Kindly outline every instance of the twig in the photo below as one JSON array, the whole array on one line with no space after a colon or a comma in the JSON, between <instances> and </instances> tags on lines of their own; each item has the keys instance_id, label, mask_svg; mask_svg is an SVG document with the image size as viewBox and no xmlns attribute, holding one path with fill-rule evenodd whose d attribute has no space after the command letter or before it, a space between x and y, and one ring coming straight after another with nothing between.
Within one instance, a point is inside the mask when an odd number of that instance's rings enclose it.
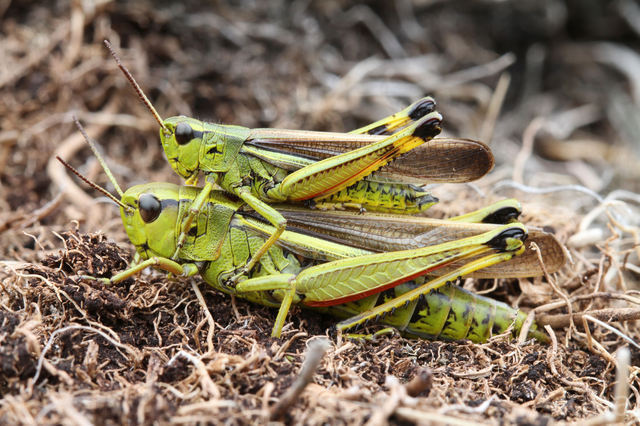
<instances>
[{"instance_id":1,"label":"twig","mask_svg":"<svg viewBox=\"0 0 640 426\"><path fill-rule=\"evenodd\" d=\"M377 15L368 6L358 5L353 7L343 15L345 20L349 23L354 24L359 22L363 24L378 41L389 57L397 59L406 57L407 53L392 31L389 30L382 19Z\"/></svg>"},{"instance_id":2,"label":"twig","mask_svg":"<svg viewBox=\"0 0 640 426\"><path fill-rule=\"evenodd\" d=\"M490 76L502 71L516 62L516 55L510 52L501 56L490 62L484 63L454 72L447 74L439 84L439 89L442 90L463 84L470 81L473 81Z\"/></svg>"},{"instance_id":3,"label":"twig","mask_svg":"<svg viewBox=\"0 0 640 426\"><path fill-rule=\"evenodd\" d=\"M480 134L480 140L486 144L490 144L492 139L497 118L500 113L511 79L509 73L505 72L501 74L489 104L486 116L483 122Z\"/></svg>"},{"instance_id":4,"label":"twig","mask_svg":"<svg viewBox=\"0 0 640 426\"><path fill-rule=\"evenodd\" d=\"M608 330L622 338L636 347L640 349L640 345L639 345L632 339L612 326L591 316L585 313L584 318L593 322Z\"/></svg>"},{"instance_id":5,"label":"twig","mask_svg":"<svg viewBox=\"0 0 640 426\"><path fill-rule=\"evenodd\" d=\"M615 321L631 321L640 319L640 308L608 308L606 309L596 310L572 314L572 316L568 314L546 315L537 314L537 323L541 325L549 325L554 328L559 328L566 327L570 322L570 316L573 321L580 321L583 316L588 315L599 320L608 322Z\"/></svg>"},{"instance_id":6,"label":"twig","mask_svg":"<svg viewBox=\"0 0 640 426\"><path fill-rule=\"evenodd\" d=\"M535 320L536 312L534 308L527 316L527 317L523 323L520 332L518 336L517 341L518 346L522 346L527 339L528 335L529 335L529 331Z\"/></svg>"},{"instance_id":7,"label":"twig","mask_svg":"<svg viewBox=\"0 0 640 426\"><path fill-rule=\"evenodd\" d=\"M221 395L217 386L211 378L202 360L183 350L179 350L166 365L171 366L179 357L183 357L192 363L196 369L203 392L214 399L219 399Z\"/></svg>"},{"instance_id":8,"label":"twig","mask_svg":"<svg viewBox=\"0 0 640 426\"><path fill-rule=\"evenodd\" d=\"M255 340L252 346L252 354L236 366L235 367L234 372L237 373L241 372L245 369L253 365L256 361L268 359L268 357L264 351L265 350L256 350L256 346Z\"/></svg>"},{"instance_id":9,"label":"twig","mask_svg":"<svg viewBox=\"0 0 640 426\"><path fill-rule=\"evenodd\" d=\"M237 322L240 322L242 319L242 317L238 310L236 301L236 297L233 293L231 296L231 304L233 312Z\"/></svg>"},{"instance_id":10,"label":"twig","mask_svg":"<svg viewBox=\"0 0 640 426\"><path fill-rule=\"evenodd\" d=\"M444 406L439 409L439 412L443 414L449 412L479 413L480 414L485 413L490 406L494 399L493 395L485 400L479 405L475 407L471 407L467 405L460 404L448 405Z\"/></svg>"},{"instance_id":11,"label":"twig","mask_svg":"<svg viewBox=\"0 0 640 426\"><path fill-rule=\"evenodd\" d=\"M532 155L535 138L537 134L545 125L545 117L537 117L532 120L525 130L523 136L521 149L514 160L513 173L513 181L522 184L524 181L524 170L526 161Z\"/></svg>"},{"instance_id":12,"label":"twig","mask_svg":"<svg viewBox=\"0 0 640 426\"><path fill-rule=\"evenodd\" d=\"M192 280L191 282L192 288L199 302L207 320L209 327L207 334L207 348L209 353L215 352L213 341L213 336L215 329L215 322L211 314L204 298L197 284Z\"/></svg>"},{"instance_id":13,"label":"twig","mask_svg":"<svg viewBox=\"0 0 640 426\"><path fill-rule=\"evenodd\" d=\"M494 365L490 365L482 370L472 371L468 371L463 373L459 373L455 371L451 372L452 377L457 378L474 378L487 377L495 367Z\"/></svg>"},{"instance_id":14,"label":"twig","mask_svg":"<svg viewBox=\"0 0 640 426\"><path fill-rule=\"evenodd\" d=\"M495 192L503 188L513 188L526 193L535 194L545 194L566 191L571 191L580 192L590 196L600 202L604 202L604 198L594 191L581 185L562 185L542 187L540 188L529 186L513 180L502 180L495 184L492 189Z\"/></svg>"},{"instance_id":15,"label":"twig","mask_svg":"<svg viewBox=\"0 0 640 426\"><path fill-rule=\"evenodd\" d=\"M568 312L570 316L569 319L569 328L566 335L567 337L567 342L570 337L571 331L574 327L571 315L573 314L573 310L571 302L568 295L563 292L558 286L555 281L551 277L547 270L544 262L542 258L542 253L539 247L536 243L532 242L530 245L532 250L534 250L537 256L538 261L541 267L545 277L548 283L552 288L556 294L557 294L565 301Z\"/></svg>"},{"instance_id":16,"label":"twig","mask_svg":"<svg viewBox=\"0 0 640 426\"><path fill-rule=\"evenodd\" d=\"M306 337L308 334L305 332L298 332L284 343L277 351L275 355L273 356L273 360L276 361L280 359L285 352L290 346L293 342L296 339L300 337Z\"/></svg>"},{"instance_id":17,"label":"twig","mask_svg":"<svg viewBox=\"0 0 640 426\"><path fill-rule=\"evenodd\" d=\"M271 419L277 419L282 417L287 409L293 405L305 388L312 380L313 376L323 357L330 345L327 339L322 338L313 341L309 344L305 359L298 376L293 383L274 406L271 410Z\"/></svg>"},{"instance_id":18,"label":"twig","mask_svg":"<svg viewBox=\"0 0 640 426\"><path fill-rule=\"evenodd\" d=\"M546 361L550 369L555 376L559 376L555 363L555 361L558 349L558 345L557 338L553 330L549 325L545 325L544 328L550 336L552 344L550 350L547 351Z\"/></svg>"}]
</instances>

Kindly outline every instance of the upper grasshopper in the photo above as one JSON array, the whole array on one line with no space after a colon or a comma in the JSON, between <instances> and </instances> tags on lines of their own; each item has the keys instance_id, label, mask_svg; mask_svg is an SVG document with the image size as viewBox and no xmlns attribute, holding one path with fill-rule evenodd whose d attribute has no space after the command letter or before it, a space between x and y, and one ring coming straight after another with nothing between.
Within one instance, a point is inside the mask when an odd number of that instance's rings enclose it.
<instances>
[{"instance_id":1,"label":"upper grasshopper","mask_svg":"<svg viewBox=\"0 0 640 426\"><path fill-rule=\"evenodd\" d=\"M339 324L338 329L347 329L379 317L412 335L483 341L493 334L520 327L526 316L500 303L465 292L447 283L485 268L500 265L525 251L523 243L528 234L526 228L518 223L495 225L427 219L436 229L443 225L438 244L424 245L417 239L418 248L381 253L368 249L357 248L299 232L285 231L276 245L271 246L254 269L246 271L243 267L274 231L274 227L241 212L244 203L220 191L210 191L196 222L187 231L181 227L202 190L196 187L159 183L139 185L122 191L84 132L78 124L120 195L119 199L86 179L61 160L69 169L119 204L124 227L141 261L106 281L119 282L151 265L175 274L188 276L200 273L208 284L221 291L234 294L258 303L279 308L272 335L279 336L291 304L296 303L311 307L321 307L339 315L356 315ZM537 275L541 272L535 261L523 266L520 276ZM510 266L497 270L495 276L510 275ZM427 274L438 276L422 285L419 278ZM305 224L323 223L321 213L316 220L302 219ZM481 211L476 215L466 216L480 219L491 212ZM238 285L228 279L237 275L242 270ZM178 247L179 235L188 235L183 245ZM549 235L539 233L533 237L545 240ZM430 293L440 288L447 288L443 293ZM543 339L543 335L533 332L533 336ZM382 236L378 231L372 239Z\"/></svg>"},{"instance_id":2,"label":"upper grasshopper","mask_svg":"<svg viewBox=\"0 0 640 426\"><path fill-rule=\"evenodd\" d=\"M249 271L282 234L286 226L286 219L269 204L281 202L309 202L323 208L342 208L410 214L425 210L438 200L413 183L433 181L468 181L484 175L493 165L493 157L486 146L478 142L456 139L431 140L440 133L441 116L435 109L435 101L429 97L423 98L400 112L349 134L275 129L251 129L239 126L208 123L184 116L171 117L163 120L106 40L105 42L117 63L160 126L160 136L166 156L173 169L190 184L196 184L200 172L205 174L205 184L194 202L182 228L188 229L216 184L237 196L274 226L273 232L241 272ZM172 258L176 257L187 236L182 234ZM371 175L384 167L380 174Z\"/></svg>"}]
</instances>

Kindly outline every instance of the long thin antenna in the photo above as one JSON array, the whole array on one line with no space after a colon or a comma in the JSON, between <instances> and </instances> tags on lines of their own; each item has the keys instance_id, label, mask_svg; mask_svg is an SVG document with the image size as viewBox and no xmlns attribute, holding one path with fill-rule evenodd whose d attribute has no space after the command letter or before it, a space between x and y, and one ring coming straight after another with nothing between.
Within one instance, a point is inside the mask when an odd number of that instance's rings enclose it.
<instances>
[{"instance_id":1,"label":"long thin antenna","mask_svg":"<svg viewBox=\"0 0 640 426\"><path fill-rule=\"evenodd\" d=\"M150 101L144 93L132 75L128 70L122 63L120 59L112 47L109 41L105 39L104 44L107 48L115 60L118 66L125 75L142 101L152 114L163 130L167 131L168 130L164 124L160 116Z\"/></svg>"},{"instance_id":2,"label":"long thin antenna","mask_svg":"<svg viewBox=\"0 0 640 426\"><path fill-rule=\"evenodd\" d=\"M86 183L93 188L99 191L112 200L121 207L126 210L132 210L132 207L128 206L124 204L113 195L105 189L94 183L85 177L78 171L63 160L58 156L56 156L56 159L77 176Z\"/></svg>"},{"instance_id":3,"label":"long thin antenna","mask_svg":"<svg viewBox=\"0 0 640 426\"><path fill-rule=\"evenodd\" d=\"M96 146L90 138L76 116L73 114L73 120L77 128L78 128L85 140L89 145L94 154L101 165L107 176L120 196L123 197L123 192L120 187L112 173L108 167L106 163L98 151Z\"/></svg>"}]
</instances>

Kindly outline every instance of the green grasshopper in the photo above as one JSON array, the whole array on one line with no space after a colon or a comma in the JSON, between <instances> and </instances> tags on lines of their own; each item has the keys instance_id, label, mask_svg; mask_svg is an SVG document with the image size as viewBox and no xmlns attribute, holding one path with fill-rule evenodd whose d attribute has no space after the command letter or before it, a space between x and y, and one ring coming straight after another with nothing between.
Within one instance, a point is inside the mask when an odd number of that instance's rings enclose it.
<instances>
[{"instance_id":1,"label":"green grasshopper","mask_svg":"<svg viewBox=\"0 0 640 426\"><path fill-rule=\"evenodd\" d=\"M183 229L188 229L216 185L237 196L274 226L273 232L238 275L250 270L278 239L286 229L286 219L269 204L281 202L306 202L320 208L351 208L375 211L411 214L425 210L438 200L415 184L438 181L469 181L484 175L493 165L493 157L485 145L474 141L451 139L432 140L440 131L441 116L435 109L435 101L429 97L421 99L400 112L349 134L275 129L251 129L239 126L213 124L182 116L162 119L131 74L121 62L109 43L104 41L116 62L160 126L160 136L166 156L173 169L190 184L196 185L200 171L205 174L205 185L191 205L191 212L185 219ZM176 259L187 236L183 233L171 258Z\"/></svg>"},{"instance_id":2,"label":"green grasshopper","mask_svg":"<svg viewBox=\"0 0 640 426\"><path fill-rule=\"evenodd\" d=\"M107 175L120 195L119 199L85 178L60 158L61 162L90 185L103 193L119 205L125 230L141 261L106 281L112 283L121 281L151 266L182 276L190 276L200 273L206 282L218 290L261 304L280 308L271 335L279 337L291 303L297 303L309 307L322 308L343 316L347 313L358 314L338 324L338 329L342 331L379 318L411 335L483 341L493 334L512 328L517 331L527 316L503 304L468 293L448 283L481 269L504 262L522 253L527 232L523 224L494 225L439 221L458 228L454 240L415 249L378 253L333 242L298 232L285 231L276 245L272 246L251 271L244 272L238 284L230 280L255 254L274 230L274 226L242 213L243 203L220 191L210 192L182 247L177 246L182 224L202 190L191 186L181 186L165 183L152 183L134 186L123 193L102 159L98 157ZM427 274L436 274L443 268L457 262L461 265L421 285L416 280ZM533 326L532 336L545 339ZM97 151L80 126L81 131L98 156ZM296 255L305 257L305 263L301 264ZM171 258L178 249L178 258ZM467 238L457 238L466 232Z\"/></svg>"}]
</instances>

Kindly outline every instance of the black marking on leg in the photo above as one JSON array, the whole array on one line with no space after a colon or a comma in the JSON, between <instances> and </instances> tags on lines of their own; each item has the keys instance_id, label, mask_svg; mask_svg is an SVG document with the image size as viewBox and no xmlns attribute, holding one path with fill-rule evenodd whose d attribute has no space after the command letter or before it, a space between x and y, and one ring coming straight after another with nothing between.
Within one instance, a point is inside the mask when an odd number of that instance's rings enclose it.
<instances>
[{"instance_id":1,"label":"black marking on leg","mask_svg":"<svg viewBox=\"0 0 640 426\"><path fill-rule=\"evenodd\" d=\"M424 122L414 130L413 135L422 139L426 141L431 139L436 136L442 131L440 126L441 120L437 118L433 118Z\"/></svg>"},{"instance_id":2,"label":"black marking on leg","mask_svg":"<svg viewBox=\"0 0 640 426\"><path fill-rule=\"evenodd\" d=\"M385 123L381 125L367 131L368 134L373 135L379 135L387 133L388 127Z\"/></svg>"},{"instance_id":3,"label":"black marking on leg","mask_svg":"<svg viewBox=\"0 0 640 426\"><path fill-rule=\"evenodd\" d=\"M497 224L506 224L511 222L517 219L521 213L519 209L512 207L504 207L488 215L482 219L482 223Z\"/></svg>"},{"instance_id":4,"label":"black marking on leg","mask_svg":"<svg viewBox=\"0 0 640 426\"><path fill-rule=\"evenodd\" d=\"M507 244L506 240L509 238L519 239L524 242L526 240L527 236L526 232L520 228L509 228L499 234L486 243L489 247L501 251L506 251Z\"/></svg>"},{"instance_id":5,"label":"black marking on leg","mask_svg":"<svg viewBox=\"0 0 640 426\"><path fill-rule=\"evenodd\" d=\"M438 198L430 194L426 194L428 195L424 195L419 198L419 206L421 206L425 204L434 204L439 202Z\"/></svg>"},{"instance_id":6,"label":"black marking on leg","mask_svg":"<svg viewBox=\"0 0 640 426\"><path fill-rule=\"evenodd\" d=\"M502 333L502 329L501 328L498 324L494 323L491 330L492 331L492 335L498 335Z\"/></svg>"},{"instance_id":7,"label":"black marking on leg","mask_svg":"<svg viewBox=\"0 0 640 426\"><path fill-rule=\"evenodd\" d=\"M435 101L432 99L423 99L414 106L412 110L407 115L413 120L417 120L434 111L435 109Z\"/></svg>"},{"instance_id":8,"label":"black marking on leg","mask_svg":"<svg viewBox=\"0 0 640 426\"><path fill-rule=\"evenodd\" d=\"M470 330L474 330L477 329L478 325L479 325L475 317L473 317L471 322L470 329Z\"/></svg>"}]
</instances>

